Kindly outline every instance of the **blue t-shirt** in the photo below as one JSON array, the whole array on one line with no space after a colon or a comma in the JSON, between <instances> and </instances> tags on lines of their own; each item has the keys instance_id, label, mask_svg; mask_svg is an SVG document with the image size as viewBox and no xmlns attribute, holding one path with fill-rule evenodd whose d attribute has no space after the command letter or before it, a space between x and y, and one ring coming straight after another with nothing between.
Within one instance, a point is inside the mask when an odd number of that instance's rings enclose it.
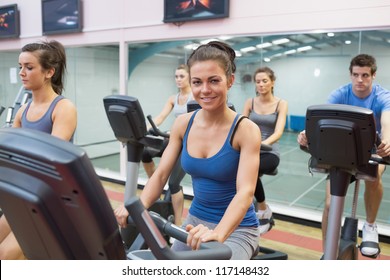
<instances>
[{"instance_id":1,"label":"blue t-shirt","mask_svg":"<svg viewBox=\"0 0 390 280\"><path fill-rule=\"evenodd\" d=\"M240 152L236 150L231 146L230 141L231 135L234 129L238 116L234 120L228 135L223 146L216 154L209 158L195 158L189 155L187 149L187 144L188 134L191 128L195 116L198 110L191 117L183 141L183 145L181 157L181 163L185 172L191 175L193 185L194 197L189 210L190 214L205 221L213 223L219 223L233 198L236 194L236 183L238 167L240 156ZM239 226L252 227L258 227L258 221L255 214L253 203L248 210L244 218L241 222Z\"/></svg>"},{"instance_id":2,"label":"blue t-shirt","mask_svg":"<svg viewBox=\"0 0 390 280\"><path fill-rule=\"evenodd\" d=\"M364 98L360 98L355 95L352 90L352 84L350 83L337 89L331 93L328 99L328 103L335 104L343 104L356 106L366 108L372 110L374 114L376 125L377 131L381 134L381 125L380 121L382 112L386 111L390 111L390 94L389 90L385 89L378 85L373 85L372 92L368 96Z\"/></svg>"}]
</instances>

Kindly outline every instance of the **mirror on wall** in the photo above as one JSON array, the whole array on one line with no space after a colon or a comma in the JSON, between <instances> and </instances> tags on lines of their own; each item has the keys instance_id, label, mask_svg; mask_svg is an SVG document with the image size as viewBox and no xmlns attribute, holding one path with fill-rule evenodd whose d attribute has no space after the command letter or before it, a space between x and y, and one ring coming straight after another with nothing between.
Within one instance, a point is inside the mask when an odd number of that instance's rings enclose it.
<instances>
[{"instance_id":1,"label":"mirror on wall","mask_svg":"<svg viewBox=\"0 0 390 280\"><path fill-rule=\"evenodd\" d=\"M237 67L236 82L231 92L231 99L241 108L245 99L254 93L252 78L255 68L266 65L272 68L277 74L276 93L289 100L289 113L293 115L303 115L308 105L324 100L333 88L348 81L348 69L350 58L359 53L368 53L376 56L378 64L377 80L386 87L390 88L390 80L388 76L389 61L390 34L389 30L376 30L374 31L326 32L298 34L260 36L223 36L214 38L134 44L129 43L129 94L139 94L139 98L144 98L146 107L150 106L150 111L156 111L155 102L148 98L170 94L163 92L156 94L141 94L146 90L144 84L160 83L159 76L166 87L173 84L166 75L166 70L171 69L171 73L177 64L185 63L192 50L201 44L211 40L219 40L224 41L231 45L236 51L237 56L236 61ZM149 79L150 83L143 83Z\"/></svg>"},{"instance_id":2,"label":"mirror on wall","mask_svg":"<svg viewBox=\"0 0 390 280\"><path fill-rule=\"evenodd\" d=\"M318 183L318 178L309 177L307 169L307 156L301 153L296 144L296 134L301 126L295 126L291 120L301 118L305 115L307 106L326 102L327 97L332 90L350 81L348 66L351 58L359 53L367 53L376 56L378 67L376 82L390 89L390 30L366 30L364 31L330 32L257 36L223 36L212 38L192 39L158 42L128 43L128 73L127 94L138 98L145 114L155 116L161 111L169 96L178 93L174 78L175 68L186 61L193 49L209 40L222 40L231 45L236 51L237 56L236 61L237 67L235 83L229 92L229 100L235 107L238 112L242 112L245 100L255 96L253 73L259 66L267 66L273 69L276 75L274 94L288 101L289 107L286 129L281 141L282 153L278 176L265 176L263 179L269 201L281 207L293 205L301 209L316 210L322 209L324 184L324 180ZM78 125L74 143L86 150L98 172L106 171L110 174L118 174L121 168L120 161L121 145L116 139L106 117L102 101L105 96L119 93L120 73L120 44L85 46L66 48L68 59L68 71L64 95L76 104L78 112ZM18 61L19 51L0 52L0 105L6 108L12 105L21 85L18 75ZM169 116L159 129L169 130L174 120L174 116ZM183 180L183 186L191 188L191 182L188 176ZM386 224L389 219L381 211L379 219ZM0 117L1 124L5 123L5 112ZM140 178L146 179L141 165ZM300 197L308 189L312 190L307 195ZM390 180L386 173L383 180ZM364 209L358 214L363 215Z\"/></svg>"},{"instance_id":3,"label":"mirror on wall","mask_svg":"<svg viewBox=\"0 0 390 280\"><path fill-rule=\"evenodd\" d=\"M139 98L144 110L145 115L149 114L154 115L158 114L169 96L178 92L174 80L174 71L179 64L185 63L194 48L210 40L222 40L231 45L237 52L236 62L237 66L236 81L230 92L229 98L237 110L241 111L245 100L254 95L253 73L258 66L270 66L276 73L275 94L289 101L289 116L304 116L307 106L320 102L325 102L327 95L336 87L349 81L348 66L351 57L359 53L375 54L378 63L377 82L390 89L390 60L389 56L390 38L390 30L369 30L367 31L330 32L258 36L223 36L212 38L192 39L158 42L128 43L128 94ZM101 46L86 46L67 48L68 62L68 72L64 95L73 100L78 107L79 117L78 128L75 139L77 144L88 149L92 157L104 159L106 155L117 154L120 148L117 144L108 124L102 104L102 97L119 93L119 45L103 45ZM19 51L0 52L0 105L6 108L12 105L21 85L18 73L18 59ZM174 120L171 115L161 128L168 130ZM98 167L119 170L119 164L114 167L104 167L104 163ZM0 117L1 124L5 123L5 112Z\"/></svg>"},{"instance_id":4,"label":"mirror on wall","mask_svg":"<svg viewBox=\"0 0 390 280\"><path fill-rule=\"evenodd\" d=\"M359 53L367 53L376 56L378 67L376 81L386 88L390 88L390 51L390 32L386 30L375 31L323 32L304 34L296 34L265 36L240 36L160 42L129 43L128 94L139 99L145 115L157 115L162 109L169 96L178 93L173 75L178 64L185 63L194 48L209 40L222 40L231 45L236 51L237 56L236 61L237 67L235 83L229 92L229 100L235 107L238 112L242 112L245 100L255 96L253 73L259 66L267 66L273 69L277 77L273 94L288 101L289 106L288 119L285 132L280 142L281 150L281 160L277 176L263 176L262 180L265 187L267 199L276 213L291 213L292 209L306 217L311 215L319 221L324 206L325 188L325 175L316 175L311 177L308 171L308 155L299 150L296 140L297 132L303 129L306 108L311 105L325 103L330 92L341 85L350 82L349 65L351 58ZM379 223L388 224L389 215L387 211L380 211L378 218ZM175 117L171 116L160 126L164 130L169 130ZM364 203L360 197L358 215L364 218ZM190 179L187 175L182 182L182 186L191 188L192 184ZM140 177L146 181L147 177L141 166ZM386 174L383 181L390 183L390 179ZM382 202L383 208L390 207L386 202Z\"/></svg>"}]
</instances>

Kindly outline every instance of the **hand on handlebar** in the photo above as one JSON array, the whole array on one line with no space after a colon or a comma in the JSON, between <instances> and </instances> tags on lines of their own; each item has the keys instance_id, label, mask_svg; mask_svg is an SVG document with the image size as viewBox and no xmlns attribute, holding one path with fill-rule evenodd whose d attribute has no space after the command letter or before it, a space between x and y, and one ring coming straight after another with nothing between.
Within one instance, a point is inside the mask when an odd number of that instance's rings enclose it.
<instances>
[{"instance_id":1,"label":"hand on handlebar","mask_svg":"<svg viewBox=\"0 0 390 280\"><path fill-rule=\"evenodd\" d=\"M128 224L127 221L129 214L127 210L123 204L119 206L114 210L114 213L118 224L120 227L125 228L127 225Z\"/></svg>"},{"instance_id":2,"label":"hand on handlebar","mask_svg":"<svg viewBox=\"0 0 390 280\"><path fill-rule=\"evenodd\" d=\"M202 243L215 240L215 241L219 241L219 237L217 233L211 229L204 225L200 224L196 226L190 224L186 226L186 230L188 233L187 241L187 245L193 249L194 250L198 250L200 247L201 243Z\"/></svg>"},{"instance_id":3,"label":"hand on handlebar","mask_svg":"<svg viewBox=\"0 0 390 280\"><path fill-rule=\"evenodd\" d=\"M382 140L378 146L377 144L377 148L376 153L383 158L389 157L390 155L390 143L388 141Z\"/></svg>"},{"instance_id":4,"label":"hand on handlebar","mask_svg":"<svg viewBox=\"0 0 390 280\"><path fill-rule=\"evenodd\" d=\"M307 147L308 145L308 143L306 135L305 130L304 130L300 132L297 137L297 141L300 145L301 146Z\"/></svg>"}]
</instances>

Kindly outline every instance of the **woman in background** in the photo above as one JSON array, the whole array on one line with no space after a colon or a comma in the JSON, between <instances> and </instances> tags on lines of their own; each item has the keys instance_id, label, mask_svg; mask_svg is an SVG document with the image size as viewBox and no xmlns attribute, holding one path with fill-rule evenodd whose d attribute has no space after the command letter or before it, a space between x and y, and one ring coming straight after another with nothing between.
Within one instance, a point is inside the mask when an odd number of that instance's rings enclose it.
<instances>
[{"instance_id":1,"label":"woman in background","mask_svg":"<svg viewBox=\"0 0 390 280\"><path fill-rule=\"evenodd\" d=\"M257 201L257 215L260 225L260 235L270 231L274 223L272 212L265 199L265 192L260 178L263 173L270 173L276 169L279 164L280 158L278 142L282 135L284 130L288 108L288 102L279 98L274 95L274 88L276 77L272 69L267 67L263 67L256 70L253 77L256 87L256 97L248 99L245 103L244 107L243 114L258 125L261 132L262 144L272 145L272 151L261 151L259 175L256 186L255 197Z\"/></svg>"}]
</instances>

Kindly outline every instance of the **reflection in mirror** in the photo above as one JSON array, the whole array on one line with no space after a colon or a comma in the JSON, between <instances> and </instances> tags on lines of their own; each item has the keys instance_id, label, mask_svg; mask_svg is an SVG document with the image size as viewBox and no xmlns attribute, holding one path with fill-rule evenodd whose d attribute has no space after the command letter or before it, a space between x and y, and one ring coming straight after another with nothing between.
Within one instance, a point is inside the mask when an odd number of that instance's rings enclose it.
<instances>
[{"instance_id":1,"label":"reflection in mirror","mask_svg":"<svg viewBox=\"0 0 390 280\"><path fill-rule=\"evenodd\" d=\"M236 50L237 58L236 82L230 93L231 100L240 111L242 109L243 101L254 94L254 88L252 76L256 68L266 65L274 69L278 79L275 90L280 97L289 100L289 114L303 116L307 106L320 102L325 102L327 97L331 90L349 81L348 68L350 59L356 54L365 52L376 56L378 65L377 80L385 87L390 88L390 78L384 73L388 73L389 61L388 53L390 45L390 32L386 30L379 30L375 31L327 32L265 36L249 36L231 37L225 36L217 38L199 39L164 42L154 42L138 44L129 44L129 94L134 94L143 100L147 111L157 113L160 107L159 103L175 91L173 83L169 83L169 76L177 64L184 63L194 48L210 40L221 40L227 42ZM150 93L145 85L158 84L159 92Z\"/></svg>"},{"instance_id":2,"label":"reflection in mirror","mask_svg":"<svg viewBox=\"0 0 390 280\"><path fill-rule=\"evenodd\" d=\"M296 143L296 134L302 127L302 123L290 121L302 119L308 106L326 102L327 97L332 90L350 81L348 66L351 58L359 53L373 54L377 58L378 70L375 81L386 88L390 89L390 30L368 30L366 31L334 32L318 32L314 33L258 36L226 36L215 38L189 39L177 41L128 43L128 94L138 98L145 114L155 116L161 111L168 97L177 93L177 87L174 80L175 69L180 63L185 63L194 48L208 40L216 39L226 41L236 50L237 56L236 62L237 66L235 83L229 92L229 101L233 103L237 111L241 113L245 100L255 96L253 73L259 66L269 66L276 73L275 95L288 101L289 106L288 121L281 143L282 154L278 177L264 176L263 180L267 196L267 201L281 208L292 205L299 208L321 211L323 199L323 180L317 186L318 178L308 177L306 155L299 152ZM120 145L116 140L105 114L102 101L105 96L119 93L119 45L99 45L67 48L68 62L68 72L64 95L76 104L78 111L78 126L75 139L75 143L85 149L93 160L94 166L100 170L111 172L116 176L120 170L119 157ZM6 108L11 106L21 86L17 72L19 51L0 52L0 105ZM170 116L159 128L166 131L171 127L174 117ZM388 223L390 216L380 209L378 220L383 223ZM191 181L187 177L183 182L184 187L191 187ZM389 185L390 178L384 174L384 186ZM5 112L0 117L1 124L5 124ZM306 190L315 190L307 195L300 197ZM382 202L381 209L385 209L388 199ZM141 169L141 178L146 178ZM359 206L365 205L359 201ZM361 209L359 215L365 212Z\"/></svg>"},{"instance_id":3,"label":"reflection in mirror","mask_svg":"<svg viewBox=\"0 0 390 280\"><path fill-rule=\"evenodd\" d=\"M323 206L325 187L325 178L310 177L307 170L308 156L297 148L296 138L297 132L304 128L304 116L309 105L325 103L331 91L350 82L349 65L351 58L359 53L366 53L376 56L378 69L375 81L386 88L390 88L390 59L389 55L390 45L390 30L376 30L374 31L326 32L264 36L254 36L224 37L163 42L148 42L137 44L129 44L129 73L128 94L138 97L145 113L155 115L159 113L167 97L177 92L173 78L174 70L178 64L185 63L194 48L210 40L221 40L227 42L236 50L237 59L236 81L229 94L229 101L233 103L237 111L241 113L245 100L255 96L253 73L259 66L267 66L273 69L276 75L275 95L288 101L289 109L286 129L281 141L281 162L277 176L264 176L262 180L265 186L267 199L276 211L287 212L294 208L315 212L319 222ZM390 216L388 211L380 211L377 222L387 224ZM359 216L364 217L364 201L359 201ZM162 125L163 129L169 129L173 121L173 116ZM183 180L183 186L191 187L190 177ZM390 205L385 206L383 201L381 208L390 209ZM390 183L390 179L385 177L386 181Z\"/></svg>"}]
</instances>

